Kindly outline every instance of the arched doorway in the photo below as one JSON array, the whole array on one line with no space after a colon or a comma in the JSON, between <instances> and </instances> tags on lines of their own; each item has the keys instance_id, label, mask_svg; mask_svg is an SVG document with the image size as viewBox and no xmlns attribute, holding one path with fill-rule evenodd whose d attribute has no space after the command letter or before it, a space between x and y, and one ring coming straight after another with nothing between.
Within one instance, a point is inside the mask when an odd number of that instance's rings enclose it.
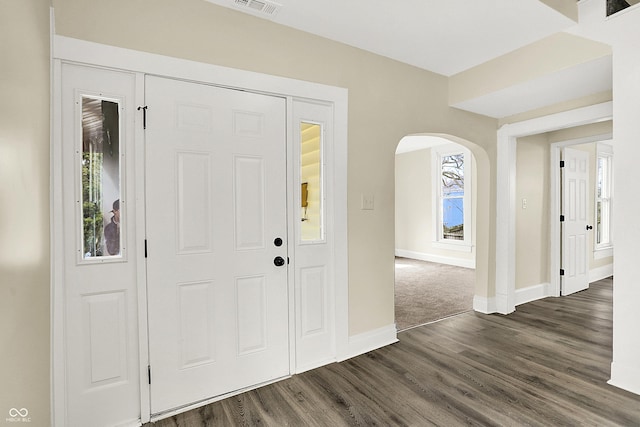
<instances>
[{"instance_id":1,"label":"arched doorway","mask_svg":"<svg viewBox=\"0 0 640 427\"><path fill-rule=\"evenodd\" d=\"M477 165L468 143L463 145L458 138L441 135L420 134L404 137L397 146L395 160L395 281L395 319L398 330L403 330L472 310L476 285L476 257Z\"/></svg>"}]
</instances>

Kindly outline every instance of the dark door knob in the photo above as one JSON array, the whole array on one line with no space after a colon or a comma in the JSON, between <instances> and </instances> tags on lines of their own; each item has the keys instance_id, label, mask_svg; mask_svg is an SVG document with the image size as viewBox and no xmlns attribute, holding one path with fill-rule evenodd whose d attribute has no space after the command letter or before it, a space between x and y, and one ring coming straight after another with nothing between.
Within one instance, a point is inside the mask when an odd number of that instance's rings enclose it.
<instances>
[{"instance_id":1,"label":"dark door knob","mask_svg":"<svg viewBox=\"0 0 640 427\"><path fill-rule=\"evenodd\" d=\"M587 225L586 228L587 231L593 229L593 226Z\"/></svg>"},{"instance_id":2,"label":"dark door knob","mask_svg":"<svg viewBox=\"0 0 640 427\"><path fill-rule=\"evenodd\" d=\"M277 248L278 247L282 246L283 242L283 240L279 237L274 240L274 244Z\"/></svg>"},{"instance_id":3,"label":"dark door knob","mask_svg":"<svg viewBox=\"0 0 640 427\"><path fill-rule=\"evenodd\" d=\"M279 267L284 265L285 264L285 260L282 257L278 256L274 259L274 265L278 266Z\"/></svg>"}]
</instances>

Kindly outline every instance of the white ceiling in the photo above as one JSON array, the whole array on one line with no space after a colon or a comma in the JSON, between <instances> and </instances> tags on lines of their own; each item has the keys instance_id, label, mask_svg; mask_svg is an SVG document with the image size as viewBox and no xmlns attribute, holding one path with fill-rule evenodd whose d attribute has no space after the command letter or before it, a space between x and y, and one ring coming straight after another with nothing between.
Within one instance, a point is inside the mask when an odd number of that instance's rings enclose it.
<instances>
[{"instance_id":1,"label":"white ceiling","mask_svg":"<svg viewBox=\"0 0 640 427\"><path fill-rule=\"evenodd\" d=\"M457 108L497 118L501 118L545 107L554 104L581 98L594 94L607 91L612 89L612 56L606 56L549 74L475 98L452 105Z\"/></svg>"},{"instance_id":2,"label":"white ceiling","mask_svg":"<svg viewBox=\"0 0 640 427\"><path fill-rule=\"evenodd\" d=\"M575 22L538 0L326 0L319 1L301 0L221 0L205 0L215 4L240 11L330 39L447 76L453 75L525 46L548 36L575 26ZM497 118L505 117L559 102L588 95L611 88L610 69L603 63L585 64L467 101L453 106L458 108ZM274 5L277 11L272 14L258 12L251 8L252 3Z\"/></svg>"},{"instance_id":3,"label":"white ceiling","mask_svg":"<svg viewBox=\"0 0 640 427\"><path fill-rule=\"evenodd\" d=\"M218 5L238 10L269 19L277 23L321 36L447 76L452 75L519 48L575 24L568 18L537 0L324 0L320 1L300 0L277 0L282 6L275 16L256 13L249 7L238 7L235 0L206 0Z\"/></svg>"},{"instance_id":4,"label":"white ceiling","mask_svg":"<svg viewBox=\"0 0 640 427\"><path fill-rule=\"evenodd\" d=\"M401 139L396 149L396 154L400 154L434 147L444 145L454 144L452 141L445 138L428 135L408 135Z\"/></svg>"}]
</instances>

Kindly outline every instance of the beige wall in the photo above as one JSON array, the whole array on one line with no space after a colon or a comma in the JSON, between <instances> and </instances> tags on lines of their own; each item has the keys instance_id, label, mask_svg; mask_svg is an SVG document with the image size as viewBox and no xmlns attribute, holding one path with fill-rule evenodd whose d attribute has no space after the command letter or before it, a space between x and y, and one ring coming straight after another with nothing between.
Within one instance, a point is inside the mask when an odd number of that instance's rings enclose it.
<instances>
[{"instance_id":1,"label":"beige wall","mask_svg":"<svg viewBox=\"0 0 640 427\"><path fill-rule=\"evenodd\" d=\"M4 424L11 408L27 408L32 426L44 426L49 424L49 245L49 0L0 0L0 93L3 99L0 108L0 226L0 424Z\"/></svg>"},{"instance_id":2,"label":"beige wall","mask_svg":"<svg viewBox=\"0 0 640 427\"><path fill-rule=\"evenodd\" d=\"M423 149L396 155L395 166L395 248L417 252L426 253L430 251L432 238L432 203L431 190L432 186L431 171L431 149Z\"/></svg>"},{"instance_id":3,"label":"beige wall","mask_svg":"<svg viewBox=\"0 0 640 427\"><path fill-rule=\"evenodd\" d=\"M612 90L603 92L576 99L570 101L562 102L547 106L542 108L511 116L499 119L499 127L505 124L509 124L554 114L566 111L570 111L575 109L612 101L613 97Z\"/></svg>"},{"instance_id":4,"label":"beige wall","mask_svg":"<svg viewBox=\"0 0 640 427\"><path fill-rule=\"evenodd\" d=\"M523 138L519 138L517 142L516 189L516 290L549 282L549 145L545 134ZM523 198L527 201L526 209L521 208Z\"/></svg>"},{"instance_id":5,"label":"beige wall","mask_svg":"<svg viewBox=\"0 0 640 427\"><path fill-rule=\"evenodd\" d=\"M349 310L350 334L357 334L392 324L394 320L393 305L394 207L394 153L398 141L407 134L430 131L448 133L476 143L482 147L495 147L496 121L447 107L447 78L356 49L199 0L172 1L166 0L111 1L55 0L56 30L60 35L209 63L344 87L349 89L348 180ZM359 210L362 193L375 195L375 211ZM489 160L495 157L483 152L487 192L485 200L489 203ZM482 293L486 294L490 271L488 258L482 271ZM494 223L486 204L482 220L490 230ZM487 233L485 246L490 247Z\"/></svg>"},{"instance_id":6,"label":"beige wall","mask_svg":"<svg viewBox=\"0 0 640 427\"><path fill-rule=\"evenodd\" d=\"M448 258L460 260L473 260L475 256L475 247L472 252L463 252L434 248L433 243L436 237L433 228L433 204L435 200L432 188L432 149L423 149L410 152L396 154L395 170L395 249L400 250L415 252L429 256ZM472 206L476 201L476 194L475 163L472 156ZM471 226L472 234L471 242L475 241L476 224L474 215Z\"/></svg>"}]
</instances>

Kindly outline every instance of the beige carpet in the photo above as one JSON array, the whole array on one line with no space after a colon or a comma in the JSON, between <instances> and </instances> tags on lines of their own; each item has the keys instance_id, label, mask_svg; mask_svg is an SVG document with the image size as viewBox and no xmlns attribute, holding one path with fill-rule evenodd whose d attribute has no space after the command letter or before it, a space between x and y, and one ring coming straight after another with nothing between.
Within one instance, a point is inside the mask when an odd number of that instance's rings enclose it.
<instances>
[{"instance_id":1,"label":"beige carpet","mask_svg":"<svg viewBox=\"0 0 640 427\"><path fill-rule=\"evenodd\" d=\"M472 310L475 279L475 270L471 269L429 262L397 257L395 273L395 310L396 324L399 331L467 311Z\"/></svg>"}]
</instances>

